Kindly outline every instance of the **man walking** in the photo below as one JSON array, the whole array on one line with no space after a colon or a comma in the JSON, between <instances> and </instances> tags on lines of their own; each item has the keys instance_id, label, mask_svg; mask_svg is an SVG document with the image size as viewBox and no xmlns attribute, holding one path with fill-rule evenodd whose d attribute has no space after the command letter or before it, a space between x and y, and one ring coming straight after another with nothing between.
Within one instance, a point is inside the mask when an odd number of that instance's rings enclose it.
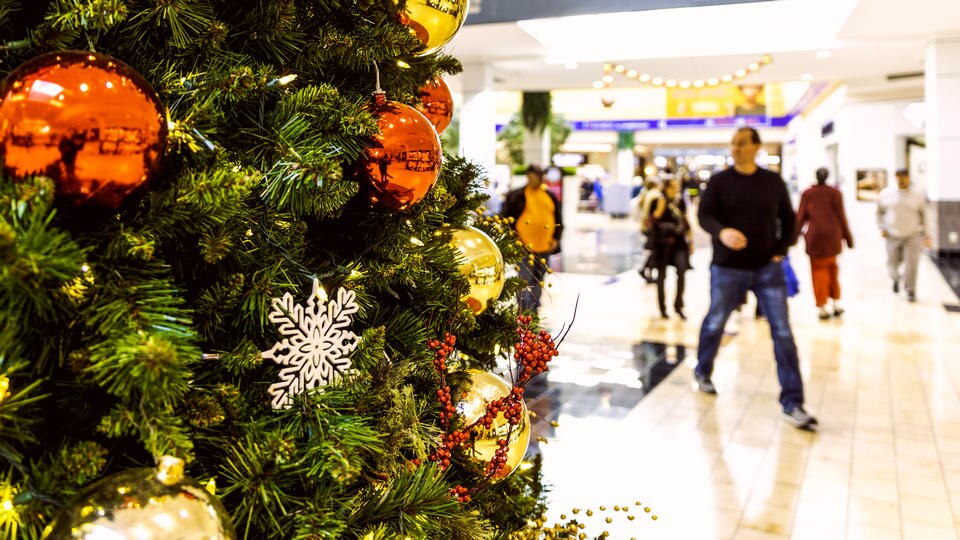
<instances>
[{"instance_id":1,"label":"man walking","mask_svg":"<svg viewBox=\"0 0 960 540\"><path fill-rule=\"evenodd\" d=\"M520 276L527 282L528 286L521 295L521 309L536 311L539 309L544 276L547 269L546 259L549 255L559 252L559 242L563 229L561 208L557 197L543 187L544 171L539 166L532 164L526 168L527 184L523 187L512 190L506 196L501 212L503 216L515 219L513 225L519 238L532 254L520 261Z\"/></svg>"},{"instance_id":2,"label":"man walking","mask_svg":"<svg viewBox=\"0 0 960 540\"><path fill-rule=\"evenodd\" d=\"M929 245L929 238L925 236L925 220L926 202L923 196L911 189L911 181L907 170L901 169L896 172L897 186L892 186L886 189L880 194L877 204L877 217L881 235L886 239L888 259L887 260L889 273L892 280L894 293L899 293L901 276L900 267L904 265L903 279L908 301L912 302L916 301L916 284L918 261L924 244Z\"/></svg>"},{"instance_id":3,"label":"man walking","mask_svg":"<svg viewBox=\"0 0 960 540\"><path fill-rule=\"evenodd\" d=\"M781 263L792 239L795 217L786 185L779 174L757 167L755 159L761 143L756 129L745 127L737 130L732 140L731 150L734 166L713 176L701 198L698 216L701 226L713 236L713 258L711 266L711 305L701 327L697 364L695 372L698 389L703 393L716 394L711 377L726 321L748 291L753 291L770 327L781 391L780 400L785 420L797 428L813 430L818 421L804 410L804 393L797 351L789 321L785 275Z\"/></svg>"}]
</instances>

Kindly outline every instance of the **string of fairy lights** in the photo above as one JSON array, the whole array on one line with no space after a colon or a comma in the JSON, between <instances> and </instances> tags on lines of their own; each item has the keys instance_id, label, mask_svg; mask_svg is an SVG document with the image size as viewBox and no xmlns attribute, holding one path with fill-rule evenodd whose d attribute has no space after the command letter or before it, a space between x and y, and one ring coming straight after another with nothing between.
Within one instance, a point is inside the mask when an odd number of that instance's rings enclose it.
<instances>
[{"instance_id":1,"label":"string of fairy lights","mask_svg":"<svg viewBox=\"0 0 960 540\"><path fill-rule=\"evenodd\" d=\"M772 62L772 57L767 54L739 69L713 77L692 80L688 79L682 79L668 78L643 72L636 69L632 69L622 64L607 63L603 64L603 76L592 84L595 89L612 88L616 76L621 76L648 86L672 88L696 88L713 87L723 84L731 83L736 80L744 78L750 74L758 71Z\"/></svg>"}]
</instances>

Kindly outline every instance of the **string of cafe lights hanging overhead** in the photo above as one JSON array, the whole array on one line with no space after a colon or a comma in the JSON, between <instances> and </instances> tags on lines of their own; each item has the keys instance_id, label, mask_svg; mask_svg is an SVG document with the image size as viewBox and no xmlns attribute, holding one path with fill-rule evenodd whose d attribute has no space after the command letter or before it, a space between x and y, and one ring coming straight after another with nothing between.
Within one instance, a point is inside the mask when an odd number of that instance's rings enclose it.
<instances>
[{"instance_id":1,"label":"string of cafe lights hanging overhead","mask_svg":"<svg viewBox=\"0 0 960 540\"><path fill-rule=\"evenodd\" d=\"M692 80L685 79L680 80L655 76L632 69L620 64L607 63L602 66L604 74L601 79L594 82L593 87L599 89L608 88L612 86L616 74L649 86L673 88L694 88L713 87L746 77L748 74L756 72L772 62L772 57L764 54L760 59L734 71L715 77Z\"/></svg>"}]
</instances>

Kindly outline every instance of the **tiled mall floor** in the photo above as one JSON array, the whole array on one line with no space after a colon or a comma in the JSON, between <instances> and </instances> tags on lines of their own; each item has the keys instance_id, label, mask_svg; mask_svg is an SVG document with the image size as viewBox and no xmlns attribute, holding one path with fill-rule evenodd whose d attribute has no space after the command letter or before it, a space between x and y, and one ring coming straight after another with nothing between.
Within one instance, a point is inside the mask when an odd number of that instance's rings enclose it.
<instances>
[{"instance_id":1,"label":"tiled mall floor","mask_svg":"<svg viewBox=\"0 0 960 540\"><path fill-rule=\"evenodd\" d=\"M960 528L960 316L942 307L958 300L928 258L921 262L918 303L910 304L891 292L884 268L883 246L875 230L870 203L848 205L858 249L844 255L840 263L846 313L842 320L818 321L813 304L806 257L798 247L792 257L803 292L789 302L806 385L808 410L821 419L818 433L801 432L781 422L771 341L766 323L744 315L737 335L729 337L721 349L714 378L720 393L715 398L693 392L691 383L698 329L708 303L709 248L702 236L687 281L687 321L659 319L653 286L644 285L631 267L640 259L633 223L582 214L565 236L564 270L551 278L543 314L554 327L569 319L579 294L577 321L551 369L544 394L530 400L543 440L532 449L543 453L552 520L578 518L591 538L607 530L611 538L674 539L957 539Z\"/></svg>"}]
</instances>

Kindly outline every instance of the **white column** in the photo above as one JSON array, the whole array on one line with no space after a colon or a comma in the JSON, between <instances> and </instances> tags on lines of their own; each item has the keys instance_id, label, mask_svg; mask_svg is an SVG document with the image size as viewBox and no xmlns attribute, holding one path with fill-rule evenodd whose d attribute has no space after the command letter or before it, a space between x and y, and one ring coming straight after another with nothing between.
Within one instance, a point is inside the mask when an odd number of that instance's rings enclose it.
<instances>
[{"instance_id":1,"label":"white column","mask_svg":"<svg viewBox=\"0 0 960 540\"><path fill-rule=\"evenodd\" d=\"M933 204L934 228L936 232L934 239L938 249L950 251L960 251L960 168L956 159L960 154L960 38L933 39L927 46L925 73L927 186L927 192Z\"/></svg>"},{"instance_id":2,"label":"white column","mask_svg":"<svg viewBox=\"0 0 960 540\"><path fill-rule=\"evenodd\" d=\"M632 148L618 150L616 159L617 163L616 173L614 176L616 182L620 184L630 185L635 171L635 156Z\"/></svg>"},{"instance_id":3,"label":"white column","mask_svg":"<svg viewBox=\"0 0 960 540\"><path fill-rule=\"evenodd\" d=\"M495 119L496 113L496 103L493 88L493 68L487 63L463 63L464 70L461 75L463 99L463 103L460 113L460 122L459 149L460 155L484 168L488 176L492 174L495 165L496 131Z\"/></svg>"},{"instance_id":4,"label":"white column","mask_svg":"<svg viewBox=\"0 0 960 540\"><path fill-rule=\"evenodd\" d=\"M927 47L925 78L926 112L926 133L929 191L932 200L952 199L960 201L960 173L957 166L956 156L960 155L960 39L933 40Z\"/></svg>"},{"instance_id":5,"label":"white column","mask_svg":"<svg viewBox=\"0 0 960 540\"><path fill-rule=\"evenodd\" d=\"M524 164L529 164L533 163L538 164L545 168L550 166L552 162L552 156L550 155L551 139L551 133L550 126L545 126L542 132L538 134L524 128L523 150Z\"/></svg>"}]
</instances>

